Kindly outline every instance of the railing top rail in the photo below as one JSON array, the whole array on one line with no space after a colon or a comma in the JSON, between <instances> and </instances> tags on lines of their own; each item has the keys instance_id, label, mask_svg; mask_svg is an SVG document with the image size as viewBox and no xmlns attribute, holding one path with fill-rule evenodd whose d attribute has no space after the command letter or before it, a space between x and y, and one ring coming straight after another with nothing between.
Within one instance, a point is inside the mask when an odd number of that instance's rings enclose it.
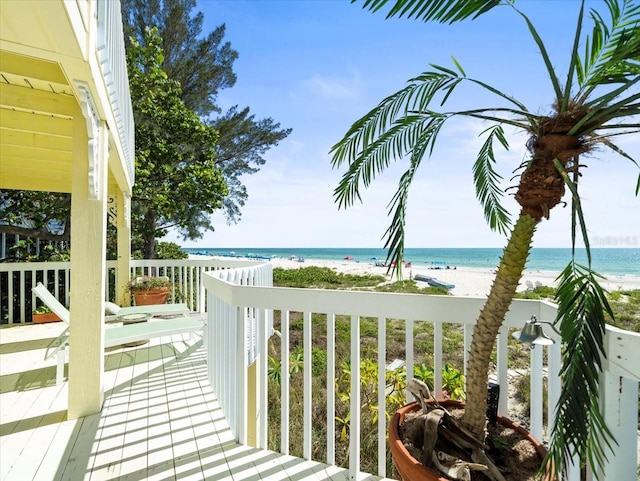
<instances>
[{"instance_id":1,"label":"railing top rail","mask_svg":"<svg viewBox=\"0 0 640 481\"><path fill-rule=\"evenodd\" d=\"M435 320L446 323L474 324L485 300L485 298L397 293L383 293L366 291L334 290L299 288L238 286L213 274L206 274L204 281L205 287L215 292L217 297L232 305L247 307L322 313L330 312L335 314L420 320ZM525 321L535 315L541 320L554 321L542 317L541 302L537 300L524 300L514 300L506 319L506 325L512 327L522 327Z\"/></svg>"},{"instance_id":2,"label":"railing top rail","mask_svg":"<svg viewBox=\"0 0 640 481\"><path fill-rule=\"evenodd\" d=\"M222 259L213 258L209 259L155 259L131 260L130 267L159 267L168 265L177 266L190 266L194 267L201 266L226 269L253 267L265 264L266 263L263 261L238 259Z\"/></svg>"},{"instance_id":3,"label":"railing top rail","mask_svg":"<svg viewBox=\"0 0 640 481\"><path fill-rule=\"evenodd\" d=\"M215 269L227 269L251 267L266 264L262 261L235 259L154 259L152 260L131 260L131 267L151 267L174 266L205 267L211 267ZM59 262L6 262L0 263L0 272L30 271L63 269L67 269L71 266L69 261L61 261ZM118 264L116 260L109 260L106 264L110 267L114 267Z\"/></svg>"},{"instance_id":4,"label":"railing top rail","mask_svg":"<svg viewBox=\"0 0 640 481\"><path fill-rule=\"evenodd\" d=\"M69 268L69 261L62 261L60 262L6 262L0 263L0 272L8 272L48 270L65 269Z\"/></svg>"}]
</instances>

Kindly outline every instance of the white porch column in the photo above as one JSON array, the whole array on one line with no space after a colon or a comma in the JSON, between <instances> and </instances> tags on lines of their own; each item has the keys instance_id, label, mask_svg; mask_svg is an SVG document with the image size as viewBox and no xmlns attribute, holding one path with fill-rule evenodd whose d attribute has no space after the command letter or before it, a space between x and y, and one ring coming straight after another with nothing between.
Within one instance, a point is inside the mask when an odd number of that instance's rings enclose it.
<instances>
[{"instance_id":1,"label":"white porch column","mask_svg":"<svg viewBox=\"0 0 640 481\"><path fill-rule=\"evenodd\" d=\"M601 375L600 396L601 400L600 407L606 425L610 430L618 445L612 444L611 453L605 448L607 459L595 475L594 479L601 480L629 480L636 479L638 458L637 453L638 393L638 382L618 376L614 373L605 370Z\"/></svg>"},{"instance_id":2,"label":"white porch column","mask_svg":"<svg viewBox=\"0 0 640 481\"><path fill-rule=\"evenodd\" d=\"M130 213L131 205L131 198L122 191L118 191L117 198L117 262L116 285L116 302L123 306L129 306L131 302L130 292L127 287L127 284L130 279L131 239L131 217Z\"/></svg>"},{"instance_id":3,"label":"white porch column","mask_svg":"<svg viewBox=\"0 0 640 481\"><path fill-rule=\"evenodd\" d=\"M104 345L103 333L104 313L106 234L106 213L107 127L98 117L86 87L78 86L80 92L85 94L81 100L82 113L78 112L74 117L72 197L71 204L71 247L70 314L69 380L68 418L73 419L101 411L103 401Z\"/></svg>"}]
</instances>

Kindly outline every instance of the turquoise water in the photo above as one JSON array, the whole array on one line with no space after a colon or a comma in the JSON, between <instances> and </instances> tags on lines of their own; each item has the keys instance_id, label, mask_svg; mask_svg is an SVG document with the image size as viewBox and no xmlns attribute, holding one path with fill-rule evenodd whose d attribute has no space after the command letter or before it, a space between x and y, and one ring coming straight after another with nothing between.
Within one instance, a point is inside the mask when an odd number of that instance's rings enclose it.
<instances>
[{"instance_id":1,"label":"turquoise water","mask_svg":"<svg viewBox=\"0 0 640 481\"><path fill-rule=\"evenodd\" d=\"M355 248L198 248L184 248L186 252L193 254L216 255L245 257L284 258L295 256L299 258L335 261L342 260L346 257L351 257L353 262L372 262L386 259L386 251L382 249ZM499 248L406 248L404 260L418 266L430 266L434 265L479 268L496 268L503 249ZM640 248L596 248L591 250L594 270L602 274L640 276ZM533 248L526 268L530 270L561 271L571 258L571 248ZM585 249L579 249L576 256L579 262L586 263Z\"/></svg>"}]
</instances>

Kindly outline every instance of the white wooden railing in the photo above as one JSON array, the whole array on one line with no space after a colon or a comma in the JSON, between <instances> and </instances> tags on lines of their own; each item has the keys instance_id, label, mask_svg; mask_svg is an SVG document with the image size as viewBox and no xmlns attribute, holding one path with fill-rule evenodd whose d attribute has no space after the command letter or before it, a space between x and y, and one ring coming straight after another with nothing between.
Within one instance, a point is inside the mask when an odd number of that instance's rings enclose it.
<instances>
[{"instance_id":1,"label":"white wooden railing","mask_svg":"<svg viewBox=\"0 0 640 481\"><path fill-rule=\"evenodd\" d=\"M248 401L247 390L247 367L262 355L266 355L266 346L265 341L273 332L273 322L272 313L265 310L248 307L241 308L233 304L232 299L214 296L211 290L207 297L208 313L207 333L205 337L207 341L208 376L218 400L227 418L234 436L242 443L247 443L247 428L246 417ZM220 286L240 286L267 287L272 286L272 264L261 263L263 265L212 272L205 275L205 283L212 278L220 280ZM266 417L262 416L262 420L266 423Z\"/></svg>"},{"instance_id":2,"label":"white wooden railing","mask_svg":"<svg viewBox=\"0 0 640 481\"><path fill-rule=\"evenodd\" d=\"M31 320L31 313L36 302L32 289L39 282L43 282L64 305L69 305L70 262L30 262L26 263L0 263L0 324L23 324ZM186 302L192 311L205 312L205 297L202 283L203 273L208 271L241 267L248 267L264 263L260 261L230 259L187 259L183 260L132 260L130 278L139 275L167 275L173 283L172 295L168 302ZM106 299L121 304L115 297L115 281L116 261L107 261L106 290Z\"/></svg>"},{"instance_id":3,"label":"white wooden railing","mask_svg":"<svg viewBox=\"0 0 640 481\"><path fill-rule=\"evenodd\" d=\"M111 0L97 0L97 24L98 28L96 46L100 66L108 93L117 127L117 131L132 185L135 175L134 152L134 123L127 70L123 28L120 2Z\"/></svg>"},{"instance_id":4,"label":"white wooden railing","mask_svg":"<svg viewBox=\"0 0 640 481\"><path fill-rule=\"evenodd\" d=\"M208 343L211 381L235 436L239 442L245 443L253 419L247 419L247 406L254 395L257 406L255 423L257 447L267 449L267 381L269 321L275 310L280 312L281 358L280 452L289 453L290 388L288 383L289 335L289 312L303 312L303 359L311 359L312 317L320 314L326 323L327 341L327 403L326 438L318 442L326 443L326 458L317 461L335 464L335 323L337 314L350 316L350 366L360 366L360 321L364 316L378 319L378 406L385 406L386 319L404 319L406 331L406 371L411 377L414 363L414 329L419 322L430 322L434 329L434 351L435 392L440 392L442 384L443 352L443 325L458 324L464 332L465 367L473 326L484 302L483 298L284 288L278 288L238 281L231 271L223 276L205 274L204 282L209 306L217 306L208 311ZM590 479L602 480L635 479L637 466L636 452L638 385L640 378L640 335L608 327L606 371L603 375L602 408L605 417L621 448L610 454L608 463ZM548 347L539 346L531 350L531 398L530 429L533 435L544 440L549 435L543 423L543 367L548 373L548 419L553 422L553 411L561 391L560 371L561 355L560 342ZM532 300L514 300L497 340L497 380L500 385L499 413L508 416L507 369L509 365L507 343L510 328L522 328L525 321L535 315L538 320L552 322L556 316L556 306L548 302ZM362 432L360 406L360 374L358 369L351 369L351 401L349 431L349 468L351 480L357 479L360 468L360 441ZM304 362L303 425L303 457L311 460L313 448L311 415L313 402L311 362ZM247 325L252 318L257 321L258 347L256 387L249 386L245 367L247 362ZM386 418L381 414L377 425L378 463L378 476L386 476ZM572 466L566 479L572 481L580 480L580 466ZM548 332L551 337L558 337L554 332Z\"/></svg>"}]
</instances>

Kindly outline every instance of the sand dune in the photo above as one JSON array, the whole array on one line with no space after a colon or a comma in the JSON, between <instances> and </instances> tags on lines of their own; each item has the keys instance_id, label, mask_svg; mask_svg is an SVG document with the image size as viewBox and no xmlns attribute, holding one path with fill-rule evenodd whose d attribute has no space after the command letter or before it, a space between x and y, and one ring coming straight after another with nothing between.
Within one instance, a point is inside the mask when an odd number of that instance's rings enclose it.
<instances>
[{"instance_id":1,"label":"sand dune","mask_svg":"<svg viewBox=\"0 0 640 481\"><path fill-rule=\"evenodd\" d=\"M426 266L413 265L403 269L403 277L407 278L420 274L435 278L443 282L456 285L451 291L452 295L484 297L488 294L495 275L495 269L486 269L458 267L455 269L431 269ZM270 261L274 266L289 269L296 269L312 265L317 266L328 267L342 273L359 274L368 273L382 275L387 275L387 268L375 266L374 262L358 262L351 260L330 261L307 259L303 262L277 258ZM560 272L544 271L533 271L527 270L524 274L517 291L525 291L531 286L541 285L550 286L557 286L556 279ZM616 275L610 275L600 283L607 291L640 289L640 276ZM427 286L426 282L417 281L420 286ZM191 255L192 258L202 258L206 256Z\"/></svg>"},{"instance_id":2,"label":"sand dune","mask_svg":"<svg viewBox=\"0 0 640 481\"><path fill-rule=\"evenodd\" d=\"M443 282L456 285L451 291L452 294L462 296L477 296L484 297L488 294L495 275L495 270L487 269L457 267L456 269L431 269L426 266L413 266L403 269L403 277L408 278L420 274L435 278ZM384 267L378 267L373 263L368 263L349 261L327 261L307 259L303 262L299 262L282 259L272 259L273 266L290 269L313 265L329 267L343 273L359 274L368 273L386 275L388 269ZM517 290L524 291L530 286L542 285L549 286L557 285L556 279L559 273L550 271L526 271ZM607 290L625 290L640 289L640 277L635 276L611 275L600 283ZM427 286L426 282L417 281L420 286Z\"/></svg>"}]
</instances>

